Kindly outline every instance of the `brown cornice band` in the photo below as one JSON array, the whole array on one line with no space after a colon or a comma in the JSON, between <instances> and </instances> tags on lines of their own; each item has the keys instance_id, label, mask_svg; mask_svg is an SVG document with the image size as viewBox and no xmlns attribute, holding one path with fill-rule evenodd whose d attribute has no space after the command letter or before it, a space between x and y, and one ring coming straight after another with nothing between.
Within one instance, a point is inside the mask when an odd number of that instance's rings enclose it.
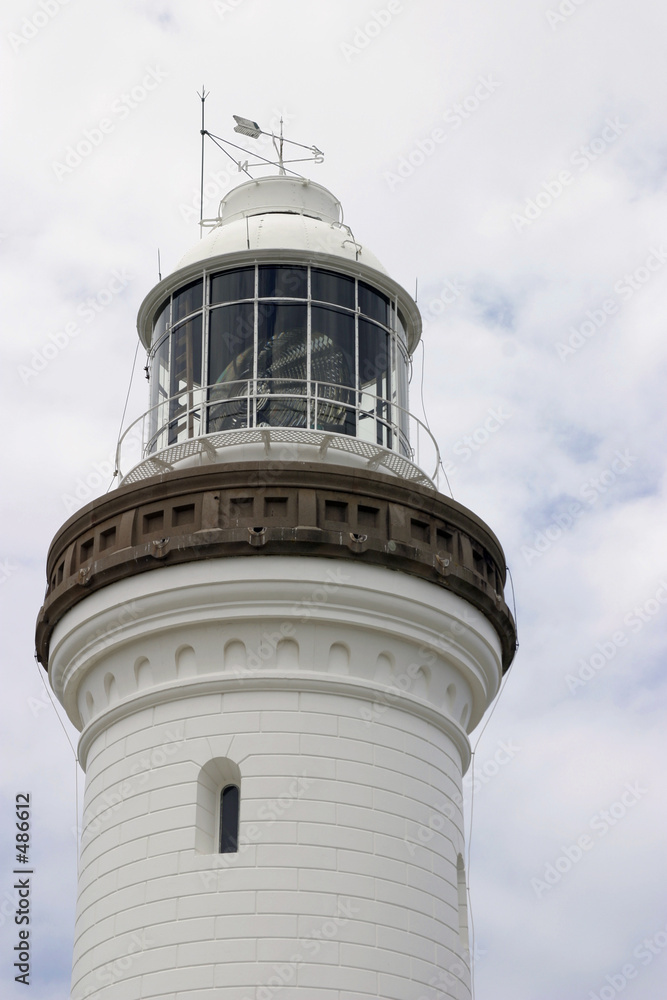
<instances>
[{"instance_id":1,"label":"brown cornice band","mask_svg":"<svg viewBox=\"0 0 667 1000\"><path fill-rule=\"evenodd\" d=\"M441 494L377 472L325 464L267 461L213 465L169 473L121 488L86 505L63 525L52 542L47 561L48 591L37 621L36 642L38 660L47 667L51 634L64 614L91 593L111 583L155 568L206 559L234 556L318 556L370 563L426 579L460 596L486 615L501 640L504 671L509 667L516 648L516 627L504 599L506 565L500 544L485 523L466 508Z\"/></svg>"}]
</instances>

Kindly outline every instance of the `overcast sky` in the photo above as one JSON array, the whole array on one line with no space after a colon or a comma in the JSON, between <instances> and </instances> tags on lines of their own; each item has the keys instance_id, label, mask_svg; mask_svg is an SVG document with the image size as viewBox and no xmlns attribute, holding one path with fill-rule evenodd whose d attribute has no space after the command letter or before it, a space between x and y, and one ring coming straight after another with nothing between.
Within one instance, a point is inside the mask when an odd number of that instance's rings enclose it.
<instances>
[{"instance_id":1,"label":"overcast sky","mask_svg":"<svg viewBox=\"0 0 667 1000\"><path fill-rule=\"evenodd\" d=\"M667 979L667 896L665 880L665 742L667 579L664 457L667 295L666 68L667 6L660 0L375 0L198 0L7 0L2 7L2 325L4 510L0 527L0 594L3 612L0 979L3 998L24 997L12 973L13 797L24 790L33 794L34 948L32 1000L60 1000L68 994L76 884L75 761L33 661L34 622L43 598L47 545L72 508L106 489L135 350L137 308L157 278L157 249L166 274L198 237L199 105L196 91L206 84L209 129L230 136L233 112L256 119L266 129L283 116L288 137L323 149L326 159L307 173L337 194L356 236L412 294L417 278L424 323L424 399L455 497L486 519L504 545L516 589L520 651L476 752L470 879L475 933L476 1000L658 1000ZM239 175L212 148L207 159L207 216ZM128 422L147 407L147 385L139 370L130 395ZM415 357L410 406L420 416L421 347Z\"/></svg>"}]
</instances>

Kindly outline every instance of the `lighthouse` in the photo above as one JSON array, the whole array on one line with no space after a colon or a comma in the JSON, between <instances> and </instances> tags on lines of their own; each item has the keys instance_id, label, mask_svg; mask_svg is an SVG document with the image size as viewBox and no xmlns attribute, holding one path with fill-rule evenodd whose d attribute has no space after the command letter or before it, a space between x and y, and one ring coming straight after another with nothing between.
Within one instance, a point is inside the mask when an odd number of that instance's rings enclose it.
<instances>
[{"instance_id":1,"label":"lighthouse","mask_svg":"<svg viewBox=\"0 0 667 1000\"><path fill-rule=\"evenodd\" d=\"M409 410L407 372L422 331L418 306L346 223L336 196L317 183L283 173L248 181L227 193L210 230L148 294L138 310L138 334L149 355L150 397L146 414L127 431L119 446L119 487L70 516L53 539L47 560L47 595L37 623L37 653L54 691L80 735L78 754L86 779L80 851L71 997L110 1000L318 1000L470 998L470 962L461 785L471 755L468 736L492 701L515 652L516 630L504 597L506 564L498 539L478 516L438 491L436 442Z\"/></svg>"}]
</instances>

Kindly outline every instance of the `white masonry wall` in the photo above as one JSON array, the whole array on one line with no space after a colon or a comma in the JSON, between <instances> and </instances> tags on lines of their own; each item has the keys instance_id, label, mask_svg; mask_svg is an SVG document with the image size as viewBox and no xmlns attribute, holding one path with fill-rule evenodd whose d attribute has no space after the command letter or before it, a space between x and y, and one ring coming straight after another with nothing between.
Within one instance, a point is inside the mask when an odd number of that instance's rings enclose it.
<instances>
[{"instance_id":1,"label":"white masonry wall","mask_svg":"<svg viewBox=\"0 0 667 1000\"><path fill-rule=\"evenodd\" d=\"M463 727L480 715L500 683L499 641L484 617L442 588L384 569L313 558L252 557L202 562L145 573L97 592L69 612L53 634L51 680L74 722L84 726L79 752L87 774L81 851L72 998L195 1000L349 1000L364 996L394 1000L470 998L464 909L459 902L457 862L464 851L459 789L469 750ZM216 854L217 791L229 773L240 774L241 810L239 853Z\"/></svg>"}]
</instances>

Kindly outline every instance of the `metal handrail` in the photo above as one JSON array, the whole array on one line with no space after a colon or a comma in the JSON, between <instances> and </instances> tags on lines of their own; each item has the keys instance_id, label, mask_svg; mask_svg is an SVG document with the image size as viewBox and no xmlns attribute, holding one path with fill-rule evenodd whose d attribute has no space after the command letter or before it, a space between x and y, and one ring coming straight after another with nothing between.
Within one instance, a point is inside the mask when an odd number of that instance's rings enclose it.
<instances>
[{"instance_id":1,"label":"metal handrail","mask_svg":"<svg viewBox=\"0 0 667 1000\"><path fill-rule=\"evenodd\" d=\"M186 389L155 404L132 423L119 439L116 456L116 468L122 482L124 455L133 444L134 455L139 445L139 462L152 458L159 462L160 454L182 441L207 438L215 434L217 447L221 436L243 429L270 428L293 428L366 441L381 450L400 455L420 469L421 440L424 435L434 450L434 472L428 478L436 481L440 458L438 445L428 427L407 409L390 400L359 388L321 381L286 378L251 378ZM261 421L262 410L268 402L303 402L302 421L272 425ZM324 406L345 412L345 418L336 420L339 426L332 430L330 421L322 418ZM359 422L371 418L376 432L372 441L359 434ZM225 422L233 419L241 421L236 427L211 427L216 421ZM235 404L240 408L238 413L215 414L216 408L230 409ZM348 417L352 418L357 434L343 429ZM415 447L411 444L409 430L411 423L416 429ZM377 442L378 428L382 441Z\"/></svg>"}]
</instances>

